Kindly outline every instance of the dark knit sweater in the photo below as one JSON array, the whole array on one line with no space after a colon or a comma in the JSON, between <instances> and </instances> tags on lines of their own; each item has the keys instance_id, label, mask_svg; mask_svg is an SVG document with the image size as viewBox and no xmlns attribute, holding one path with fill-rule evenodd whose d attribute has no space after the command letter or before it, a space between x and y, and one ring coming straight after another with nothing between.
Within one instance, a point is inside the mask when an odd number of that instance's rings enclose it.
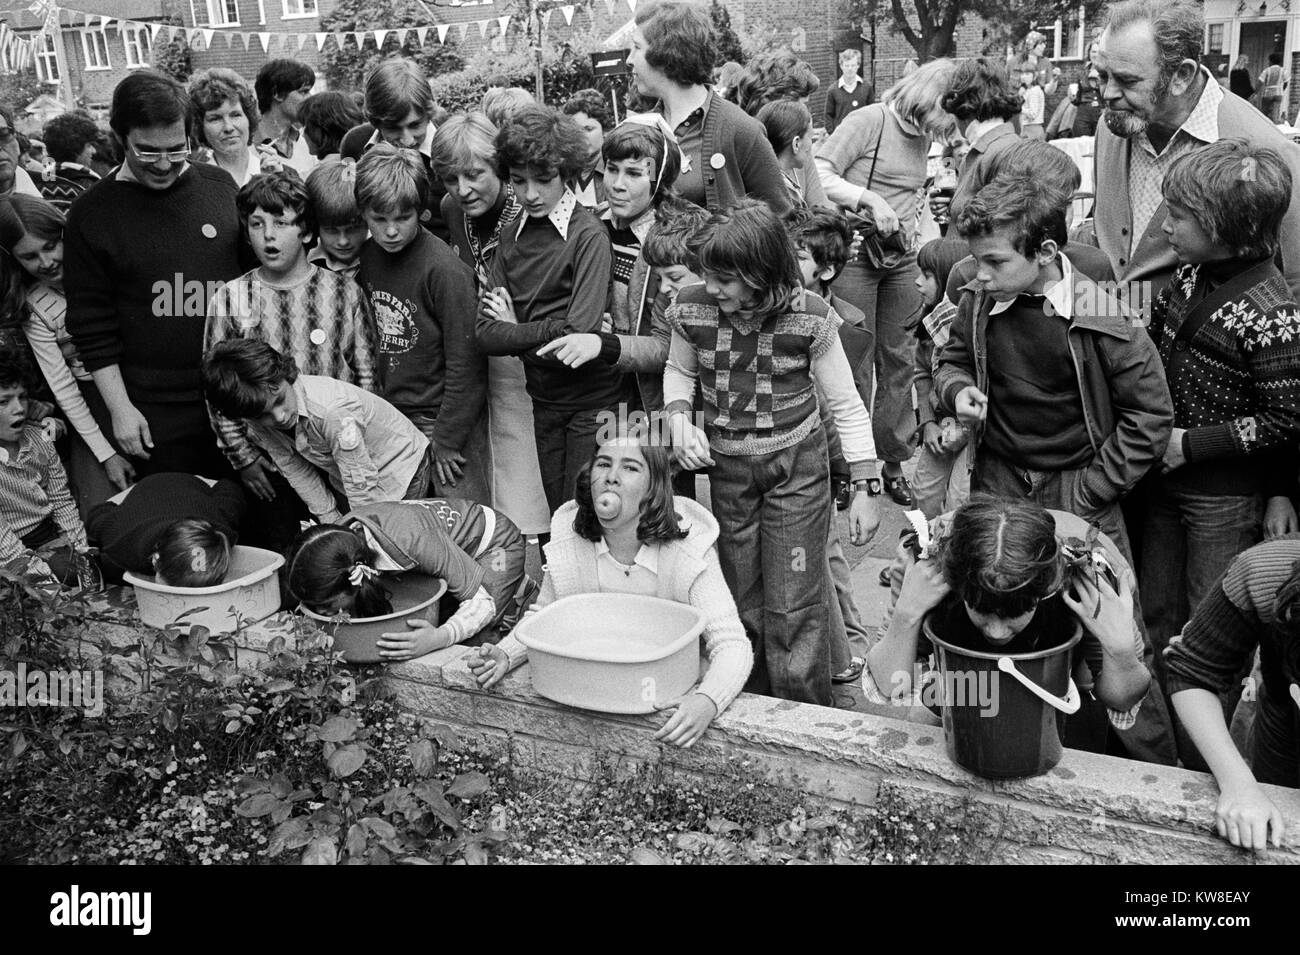
<instances>
[{"instance_id":1,"label":"dark knit sweater","mask_svg":"<svg viewBox=\"0 0 1300 955\"><path fill-rule=\"evenodd\" d=\"M406 415L419 414L436 417L432 440L442 447L460 451L480 416L486 399L486 361L475 343L476 284L473 271L454 254L448 245L422 229L414 240L394 255L368 240L361 250L358 280L368 295L378 331L384 383L383 397Z\"/></svg>"},{"instance_id":2,"label":"dark knit sweater","mask_svg":"<svg viewBox=\"0 0 1300 955\"><path fill-rule=\"evenodd\" d=\"M818 419L818 402L812 376L812 362L829 351L838 334L834 314L823 299L810 293L802 295L802 311L793 306L782 312L763 316L729 315L721 311L702 284L681 290L676 303L667 310L667 319L674 331L689 343L696 352L707 434L713 447L727 454L766 453L795 445L810 433ZM690 407L670 407L666 411L690 411Z\"/></svg>"},{"instance_id":3,"label":"dark knit sweater","mask_svg":"<svg viewBox=\"0 0 1300 955\"><path fill-rule=\"evenodd\" d=\"M1021 467L1041 471L1061 471L1084 466L1093 456L1068 340L1068 322L1061 317L1044 315L1043 297L1022 295L1006 310L989 317L988 332L989 406L984 442L988 449Z\"/></svg>"},{"instance_id":4,"label":"dark knit sweater","mask_svg":"<svg viewBox=\"0 0 1300 955\"><path fill-rule=\"evenodd\" d=\"M139 574L153 574L150 557L160 536L176 521L186 519L207 520L228 537L231 546L236 542L236 532L245 512L246 502L242 489L234 481L222 480L211 486L197 476L177 473L159 473L142 478L120 504L105 502L92 509L86 521L89 540L100 547L106 560L117 568Z\"/></svg>"},{"instance_id":5,"label":"dark knit sweater","mask_svg":"<svg viewBox=\"0 0 1300 955\"><path fill-rule=\"evenodd\" d=\"M832 133L845 116L854 110L870 104L874 101L872 85L868 82L860 80L851 93L843 89L838 83L830 88L826 96L825 115L827 136Z\"/></svg>"},{"instance_id":6,"label":"dark knit sweater","mask_svg":"<svg viewBox=\"0 0 1300 955\"><path fill-rule=\"evenodd\" d=\"M1150 332L1159 349L1173 401L1174 427L1186 429L1183 448L1189 463L1166 478L1201 493L1246 494L1269 489L1268 478L1275 476L1276 466L1262 464L1261 457L1293 450L1300 438L1300 312L1282 276L1271 261L1253 262L1234 261L1208 266L1181 266L1155 304Z\"/></svg>"},{"instance_id":7,"label":"dark knit sweater","mask_svg":"<svg viewBox=\"0 0 1300 955\"><path fill-rule=\"evenodd\" d=\"M194 164L166 191L111 177L99 181L72 204L64 234L64 268L68 326L83 364L89 372L117 364L132 402L180 403L201 401L200 368L207 304L216 288L247 271L241 260L242 237L235 204L236 189L231 175L215 166Z\"/></svg>"},{"instance_id":8,"label":"dark knit sweater","mask_svg":"<svg viewBox=\"0 0 1300 955\"><path fill-rule=\"evenodd\" d=\"M1181 634L1165 651L1169 693L1198 688L1218 694L1236 689L1238 677L1259 647L1262 674L1270 705L1293 714L1296 704L1289 696L1291 683L1300 682L1300 632L1294 623L1286 623L1281 608L1293 609L1300 583L1296 575L1300 560L1300 539L1281 539L1258 544L1235 558L1220 584L1206 596Z\"/></svg>"},{"instance_id":9,"label":"dark knit sweater","mask_svg":"<svg viewBox=\"0 0 1300 955\"><path fill-rule=\"evenodd\" d=\"M537 357L535 349L567 333L599 332L609 303L612 256L605 226L583 207L575 207L565 240L548 218L528 218L520 232L515 224L505 227L489 278L489 288L505 287L513 303L518 325L479 316L477 331L479 346L489 355L520 355L525 365L527 391L536 403L572 411L608 408L618 400L623 376L604 362L593 361L573 370L549 356Z\"/></svg>"}]
</instances>

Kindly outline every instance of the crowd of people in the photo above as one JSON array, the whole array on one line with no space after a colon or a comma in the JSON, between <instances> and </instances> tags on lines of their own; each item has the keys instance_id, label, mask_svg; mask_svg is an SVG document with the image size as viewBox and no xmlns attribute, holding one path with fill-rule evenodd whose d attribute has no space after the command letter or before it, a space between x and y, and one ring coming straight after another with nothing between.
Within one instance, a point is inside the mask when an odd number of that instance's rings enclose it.
<instances>
[{"instance_id":1,"label":"crowd of people","mask_svg":"<svg viewBox=\"0 0 1300 955\"><path fill-rule=\"evenodd\" d=\"M378 615L391 609L384 576L417 568L448 582L445 618L383 637L382 657L401 661L461 642L478 647L472 667L486 689L527 657L510 630L528 609L580 592L632 593L687 602L702 610L707 671L698 689L674 701L657 738L689 747L742 690L830 706L835 682L860 682L869 705L924 720L932 624L987 650L1034 651L1077 620L1083 634L1076 675L1086 703L1064 726L1069 746L1213 771L1221 786L1220 834L1253 849L1280 838L1281 818L1258 783L1300 786L1300 518L1300 228L1294 196L1300 149L1200 64L1203 11L1188 0L1123 0L1090 51L1091 98L1076 102L1075 132L1096 137L1095 204L1088 222L1070 223L1081 174L1069 155L1044 140L1044 101L1061 79L1037 42L1011 65L982 58L925 62L874 99L852 50L826 103L827 135L816 143L807 101L820 81L789 52L757 56L716 87L710 16L694 4L669 0L638 6L631 53L632 111L589 89L554 109L495 82L479 109L447 116L415 62L390 57L367 75L361 105L342 92L314 93L311 69L290 59L269 62L252 84L231 70L208 69L184 86L152 69L133 72L113 92L110 139L77 112L49 122L45 171L22 183L11 115L0 129L0 562L47 580L85 582L93 559L110 580L129 570L185 587L221 581L235 540L284 552L287 596L318 614ZM845 510L850 544L874 537L884 496L925 516L881 580L892 587L890 616L874 640L858 614L836 512ZM926 173L935 145L952 159L951 189ZM531 540L544 548L543 580L524 569ZM947 234L922 241L931 210Z\"/></svg>"}]
</instances>

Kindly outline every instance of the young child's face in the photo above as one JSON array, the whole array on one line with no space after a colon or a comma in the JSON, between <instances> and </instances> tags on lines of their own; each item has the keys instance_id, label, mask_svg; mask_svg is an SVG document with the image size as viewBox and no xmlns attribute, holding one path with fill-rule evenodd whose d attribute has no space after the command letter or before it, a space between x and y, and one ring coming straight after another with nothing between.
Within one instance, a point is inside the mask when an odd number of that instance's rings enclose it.
<instances>
[{"instance_id":1,"label":"young child's face","mask_svg":"<svg viewBox=\"0 0 1300 955\"><path fill-rule=\"evenodd\" d=\"M557 170L511 167L510 172L510 181L519 200L526 214L535 218L546 218L564 195L566 185Z\"/></svg>"},{"instance_id":2,"label":"young child's face","mask_svg":"<svg viewBox=\"0 0 1300 955\"><path fill-rule=\"evenodd\" d=\"M702 279L685 264L677 264L671 266L655 268L655 272L658 277L661 290L668 292L671 300L675 302L677 295L681 289L701 283Z\"/></svg>"},{"instance_id":3,"label":"young child's face","mask_svg":"<svg viewBox=\"0 0 1300 955\"><path fill-rule=\"evenodd\" d=\"M298 415L298 404L293 386L288 382L280 382L262 414L253 420L261 427L288 431L295 427Z\"/></svg>"},{"instance_id":4,"label":"young child's face","mask_svg":"<svg viewBox=\"0 0 1300 955\"><path fill-rule=\"evenodd\" d=\"M364 219L359 219L352 223L343 225L319 226L321 246L333 262L343 265L351 265L358 257L368 231Z\"/></svg>"},{"instance_id":5,"label":"young child's face","mask_svg":"<svg viewBox=\"0 0 1300 955\"><path fill-rule=\"evenodd\" d=\"M430 116L413 109L399 122L394 124L384 123L375 125L383 141L400 148L419 148L425 141L430 123Z\"/></svg>"},{"instance_id":6,"label":"young child's face","mask_svg":"<svg viewBox=\"0 0 1300 955\"><path fill-rule=\"evenodd\" d=\"M1040 255L1026 256L1014 248L1011 228L1000 228L989 234L968 237L969 248L977 264L976 279L983 285L985 292L998 301L1012 301L1021 293L1041 291L1044 279Z\"/></svg>"},{"instance_id":7,"label":"young child's face","mask_svg":"<svg viewBox=\"0 0 1300 955\"><path fill-rule=\"evenodd\" d=\"M803 288L814 291L819 291L822 281L827 281L831 270L820 268L810 251L802 245L798 245L795 250Z\"/></svg>"},{"instance_id":8,"label":"young child's face","mask_svg":"<svg viewBox=\"0 0 1300 955\"><path fill-rule=\"evenodd\" d=\"M20 439L27 415L27 395L26 388L20 384L0 385L0 443L16 444Z\"/></svg>"},{"instance_id":9,"label":"young child's face","mask_svg":"<svg viewBox=\"0 0 1300 955\"><path fill-rule=\"evenodd\" d=\"M1213 241L1208 233L1185 206L1166 199L1167 213L1162 229L1180 262L1186 264L1197 264L1225 260L1231 256Z\"/></svg>"},{"instance_id":10,"label":"young child's face","mask_svg":"<svg viewBox=\"0 0 1300 955\"><path fill-rule=\"evenodd\" d=\"M706 271L702 275L707 293L715 299L720 311L726 314L734 314L752 307L757 292L739 276L721 272Z\"/></svg>"},{"instance_id":11,"label":"young child's face","mask_svg":"<svg viewBox=\"0 0 1300 955\"><path fill-rule=\"evenodd\" d=\"M924 305L931 306L938 301L940 293L936 276L930 271L921 271L915 281L915 285L922 297Z\"/></svg>"},{"instance_id":12,"label":"young child's face","mask_svg":"<svg viewBox=\"0 0 1300 955\"><path fill-rule=\"evenodd\" d=\"M356 594L352 591L345 590L334 595L327 601L314 605L310 609L318 615L330 617L342 613L351 614L356 604Z\"/></svg>"},{"instance_id":13,"label":"young child's face","mask_svg":"<svg viewBox=\"0 0 1300 955\"><path fill-rule=\"evenodd\" d=\"M648 157L607 161L604 173L604 180L610 212L623 223L636 219L650 207L654 173L654 160Z\"/></svg>"},{"instance_id":14,"label":"young child's face","mask_svg":"<svg viewBox=\"0 0 1300 955\"><path fill-rule=\"evenodd\" d=\"M402 250L416 238L420 229L419 213L414 207L385 209L363 209L363 217L373 240L386 252L394 254Z\"/></svg>"},{"instance_id":15,"label":"young child's face","mask_svg":"<svg viewBox=\"0 0 1300 955\"><path fill-rule=\"evenodd\" d=\"M263 269L271 273L286 274L293 271L304 257L304 235L298 223L298 216L291 208L276 212L257 207L248 215L247 228L250 243Z\"/></svg>"},{"instance_id":16,"label":"young child's face","mask_svg":"<svg viewBox=\"0 0 1300 955\"><path fill-rule=\"evenodd\" d=\"M967 615L972 623L989 643L996 647L1008 644L1026 628L1032 620L1036 612L1036 607L1025 613L1015 617L1003 617L993 614L982 613L973 609L969 604L964 604Z\"/></svg>"},{"instance_id":17,"label":"young child's face","mask_svg":"<svg viewBox=\"0 0 1300 955\"><path fill-rule=\"evenodd\" d=\"M1036 74L1032 71L1025 71L1020 74L1020 82L1021 86L1027 88L1035 84Z\"/></svg>"},{"instance_id":18,"label":"young child's face","mask_svg":"<svg viewBox=\"0 0 1300 955\"><path fill-rule=\"evenodd\" d=\"M502 188L502 182L494 170L487 163L475 161L455 174L444 178L443 183L448 192L455 196L466 216L471 219L476 219L484 215L493 208L499 199Z\"/></svg>"},{"instance_id":19,"label":"young child's face","mask_svg":"<svg viewBox=\"0 0 1300 955\"><path fill-rule=\"evenodd\" d=\"M54 239L43 239L31 233L25 233L12 250L13 257L28 275L37 281L52 285L60 285L62 280L63 242L61 237Z\"/></svg>"},{"instance_id":20,"label":"young child's face","mask_svg":"<svg viewBox=\"0 0 1300 955\"><path fill-rule=\"evenodd\" d=\"M593 157L592 162L597 162L601 153L604 136L604 130L600 122L594 119L584 112L572 113L572 117L584 134L587 140L588 147Z\"/></svg>"},{"instance_id":21,"label":"young child's face","mask_svg":"<svg viewBox=\"0 0 1300 955\"><path fill-rule=\"evenodd\" d=\"M610 527L639 522L641 507L650 488L648 468L642 450L635 441L608 441L598 448L590 473L591 495L597 517L603 526Z\"/></svg>"}]
</instances>

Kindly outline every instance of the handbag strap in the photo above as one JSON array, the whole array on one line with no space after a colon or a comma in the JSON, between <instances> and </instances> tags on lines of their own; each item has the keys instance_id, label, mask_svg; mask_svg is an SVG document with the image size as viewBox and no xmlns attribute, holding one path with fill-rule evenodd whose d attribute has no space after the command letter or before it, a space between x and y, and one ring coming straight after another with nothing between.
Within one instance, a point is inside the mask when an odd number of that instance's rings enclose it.
<instances>
[{"instance_id":1,"label":"handbag strap","mask_svg":"<svg viewBox=\"0 0 1300 955\"><path fill-rule=\"evenodd\" d=\"M879 129L875 146L866 190L871 192L874 179L874 174L879 155L884 126L888 119L887 111L889 107L884 105L883 110L886 114L883 118Z\"/></svg>"}]
</instances>

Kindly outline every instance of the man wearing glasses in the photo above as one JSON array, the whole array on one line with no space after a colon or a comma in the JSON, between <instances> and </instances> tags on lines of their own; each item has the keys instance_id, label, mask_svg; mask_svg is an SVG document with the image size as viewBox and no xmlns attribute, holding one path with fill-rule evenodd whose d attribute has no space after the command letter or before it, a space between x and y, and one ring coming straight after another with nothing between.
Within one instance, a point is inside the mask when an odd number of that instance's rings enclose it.
<instances>
[{"instance_id":1,"label":"man wearing glasses","mask_svg":"<svg viewBox=\"0 0 1300 955\"><path fill-rule=\"evenodd\" d=\"M125 78L114 91L109 124L124 148L125 163L81 195L68 210L64 258L67 322L78 351L110 413L113 438L121 450L132 457L139 475L175 470L218 478L230 472L212 436L201 392L199 371L207 303L219 285L241 275L241 234L235 206L236 188L230 174L213 165L189 162L188 97L180 83L155 70L140 70Z\"/></svg>"}]
</instances>

